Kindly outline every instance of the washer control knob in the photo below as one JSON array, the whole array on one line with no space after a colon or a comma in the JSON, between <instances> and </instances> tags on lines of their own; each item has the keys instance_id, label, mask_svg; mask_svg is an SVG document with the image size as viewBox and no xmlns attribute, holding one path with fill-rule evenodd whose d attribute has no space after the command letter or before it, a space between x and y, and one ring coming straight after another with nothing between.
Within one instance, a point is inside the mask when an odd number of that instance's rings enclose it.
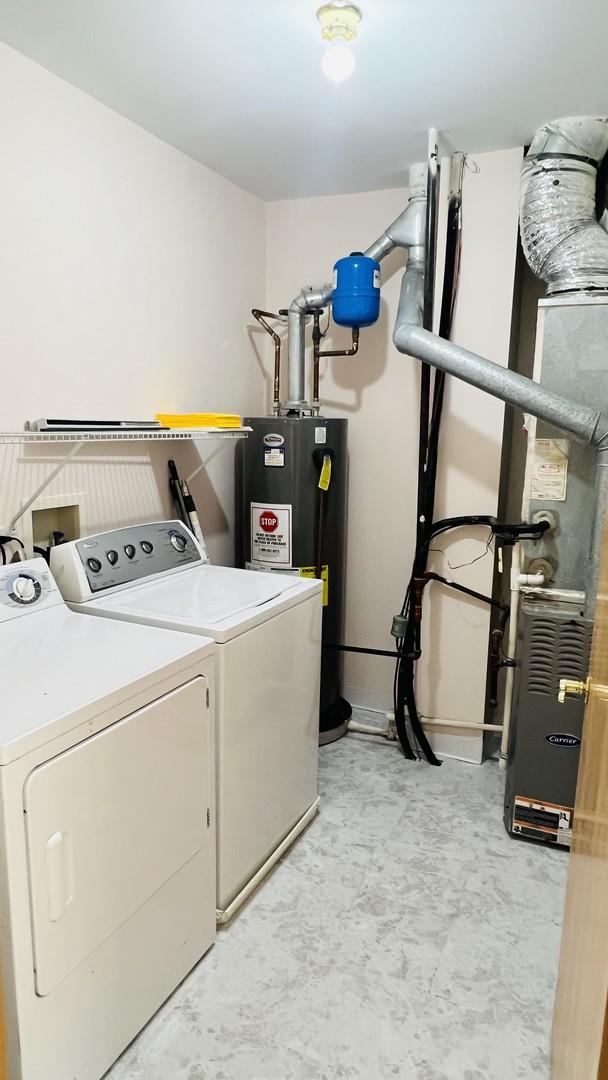
<instances>
[{"instance_id":1,"label":"washer control knob","mask_svg":"<svg viewBox=\"0 0 608 1080\"><path fill-rule=\"evenodd\" d=\"M113 566L117 565L118 559L118 553L115 549L111 549L106 552L106 556L109 563Z\"/></svg>"},{"instance_id":2,"label":"washer control knob","mask_svg":"<svg viewBox=\"0 0 608 1080\"><path fill-rule=\"evenodd\" d=\"M32 603L36 598L36 583L34 579L26 576L18 576L13 583L12 590L17 599L24 603Z\"/></svg>"},{"instance_id":3,"label":"washer control knob","mask_svg":"<svg viewBox=\"0 0 608 1080\"><path fill-rule=\"evenodd\" d=\"M186 550L187 544L187 540L182 534L174 532L170 536L170 541L175 550L181 553Z\"/></svg>"},{"instance_id":4,"label":"washer control knob","mask_svg":"<svg viewBox=\"0 0 608 1080\"><path fill-rule=\"evenodd\" d=\"M147 540L143 540L141 543L141 547L144 553L148 554L152 553L153 549L153 544Z\"/></svg>"},{"instance_id":5,"label":"washer control knob","mask_svg":"<svg viewBox=\"0 0 608 1080\"><path fill-rule=\"evenodd\" d=\"M133 559L137 550L133 544L126 544L124 548L125 553L128 559Z\"/></svg>"},{"instance_id":6,"label":"washer control knob","mask_svg":"<svg viewBox=\"0 0 608 1080\"><path fill-rule=\"evenodd\" d=\"M87 561L88 566L93 573L98 573L102 570L102 565L100 560L94 557L90 557Z\"/></svg>"}]
</instances>

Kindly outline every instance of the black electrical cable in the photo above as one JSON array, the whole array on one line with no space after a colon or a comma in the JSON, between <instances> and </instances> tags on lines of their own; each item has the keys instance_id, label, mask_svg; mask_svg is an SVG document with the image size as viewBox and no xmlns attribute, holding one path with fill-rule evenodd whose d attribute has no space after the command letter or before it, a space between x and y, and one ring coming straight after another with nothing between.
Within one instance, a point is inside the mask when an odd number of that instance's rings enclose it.
<instances>
[{"instance_id":1,"label":"black electrical cable","mask_svg":"<svg viewBox=\"0 0 608 1080\"><path fill-rule=\"evenodd\" d=\"M25 545L21 539L16 536L0 535L0 553L2 561L2 565L7 565L6 553L3 546L10 543L17 543L24 552L25 550Z\"/></svg>"},{"instance_id":2,"label":"black electrical cable","mask_svg":"<svg viewBox=\"0 0 608 1080\"><path fill-rule=\"evenodd\" d=\"M436 535L441 532L469 525L474 525L493 526L497 523L495 517L487 515L460 515L451 518L441 519L433 523L432 528L432 536Z\"/></svg>"},{"instance_id":3,"label":"black electrical cable","mask_svg":"<svg viewBox=\"0 0 608 1080\"><path fill-rule=\"evenodd\" d=\"M491 527L493 535L508 545L525 539L538 540L550 527L549 523L545 521L534 523L523 522L513 523L499 522L495 517L487 515L464 515L451 518L442 519L432 524L430 532L432 538L445 531L468 525L479 525Z\"/></svg>"},{"instance_id":4,"label":"black electrical cable","mask_svg":"<svg viewBox=\"0 0 608 1080\"><path fill-rule=\"evenodd\" d=\"M427 468L429 456L429 433L431 413L431 373L429 365L423 364L421 370L419 450L416 540L413 571L402 609L402 615L406 616L406 635L397 642L400 655L397 661L394 684L394 710L397 733L406 758L415 758L407 733L406 710L414 739L427 760L433 764L439 765L422 728L415 704L414 685L414 660L420 653L419 620L417 616L417 598L413 595L416 580L426 566L429 524L432 519L432 506L429 513ZM425 268L423 310L423 328L433 330L434 294L437 234L439 182L439 166L437 148L429 156L427 179L427 210L425 248Z\"/></svg>"},{"instance_id":5,"label":"black electrical cable","mask_svg":"<svg viewBox=\"0 0 608 1080\"><path fill-rule=\"evenodd\" d=\"M504 666L514 666L514 662L510 659L505 657L502 647L505 629L510 615L510 606L498 600L446 578L432 571L428 571L425 576L427 581L437 581L459 592L488 604L500 613L497 627L492 632L490 650L490 705L496 706L498 698L498 677L499 669Z\"/></svg>"},{"instance_id":6,"label":"black electrical cable","mask_svg":"<svg viewBox=\"0 0 608 1080\"><path fill-rule=\"evenodd\" d=\"M342 644L332 643L323 643L321 648L333 651L338 651L394 658L398 657L398 652L394 650L385 650L373 648L351 646Z\"/></svg>"},{"instance_id":7,"label":"black electrical cable","mask_svg":"<svg viewBox=\"0 0 608 1080\"><path fill-rule=\"evenodd\" d=\"M477 599L495 608L508 615L510 610L509 606L500 601L447 578L433 571L426 571L425 578L426 581L435 581L445 585L472 598Z\"/></svg>"},{"instance_id":8,"label":"black electrical cable","mask_svg":"<svg viewBox=\"0 0 608 1080\"><path fill-rule=\"evenodd\" d=\"M412 574L401 611L405 624L405 637L398 639L399 658L397 662L394 683L394 707L397 730L405 753L400 727L405 731L405 713L406 707L412 732L421 751L428 762L438 767L441 763L432 750L421 724L415 700L415 664L421 653L421 618L424 583L422 577L426 569L432 532L440 424L443 405L445 380L441 372L434 376L432 404L430 370L423 364L421 385L416 544ZM433 292L435 272L438 196L438 171L436 158L431 157L427 185L427 217L424 310L423 325L425 329L433 330ZM456 289L460 232L460 198L451 200L448 209L448 230L440 324L444 336L449 336Z\"/></svg>"},{"instance_id":9,"label":"black electrical cable","mask_svg":"<svg viewBox=\"0 0 608 1080\"><path fill-rule=\"evenodd\" d=\"M461 195L459 191L451 196L448 208L447 244L439 328L439 336L448 339L451 334L459 274L460 258L461 206ZM427 534L431 525L435 499L439 438L439 431L443 407L445 386L445 372L438 369L435 373L433 388L433 400L429 432L427 461L425 473L426 483L426 506L432 511L427 524Z\"/></svg>"}]
</instances>

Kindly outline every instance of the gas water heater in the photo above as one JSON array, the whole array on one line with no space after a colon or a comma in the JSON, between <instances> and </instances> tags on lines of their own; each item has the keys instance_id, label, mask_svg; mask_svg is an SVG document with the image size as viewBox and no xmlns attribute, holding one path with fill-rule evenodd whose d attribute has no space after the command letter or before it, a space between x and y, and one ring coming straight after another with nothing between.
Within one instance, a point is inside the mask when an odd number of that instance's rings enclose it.
<instances>
[{"instance_id":1,"label":"gas water heater","mask_svg":"<svg viewBox=\"0 0 608 1080\"><path fill-rule=\"evenodd\" d=\"M319 726L321 743L333 741L345 733L352 708L342 695L342 654L337 647L343 642L348 467L346 419L322 417L318 395L320 358L356 354L360 327L371 325L378 318L380 298L379 265L375 260L356 252L335 263L333 285L326 287L325 304L333 307L334 321L353 330L350 349L321 351L320 319L323 309L318 306L309 311L305 301L294 302L287 315L297 330L295 355L289 354L289 399L280 403L280 338L266 321L280 316L254 309L253 314L275 340L275 369L273 415L269 417L246 417L243 422L253 430L247 439L238 444L236 458L236 564L247 568L323 579L323 640ZM312 319L313 403L305 401L305 327Z\"/></svg>"}]
</instances>

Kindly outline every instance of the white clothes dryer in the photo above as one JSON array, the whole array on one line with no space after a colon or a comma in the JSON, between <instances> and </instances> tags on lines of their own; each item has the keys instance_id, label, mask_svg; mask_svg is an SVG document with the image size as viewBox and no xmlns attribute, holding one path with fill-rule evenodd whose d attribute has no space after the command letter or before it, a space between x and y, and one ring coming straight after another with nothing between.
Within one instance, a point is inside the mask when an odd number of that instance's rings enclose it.
<instances>
[{"instance_id":1,"label":"white clothes dryer","mask_svg":"<svg viewBox=\"0 0 608 1080\"><path fill-rule=\"evenodd\" d=\"M217 921L226 923L316 813L322 600L322 584L314 580L210 565L204 550L180 520L126 528L61 545L52 550L52 569L65 599L75 611L210 636L216 641Z\"/></svg>"},{"instance_id":2,"label":"white clothes dryer","mask_svg":"<svg viewBox=\"0 0 608 1080\"><path fill-rule=\"evenodd\" d=\"M214 734L213 714L214 644L208 639L122 623L109 623L73 613L64 602L44 560L38 559L0 568L0 944L3 1009L10 1080L98 1080L213 943L215 935Z\"/></svg>"}]
</instances>

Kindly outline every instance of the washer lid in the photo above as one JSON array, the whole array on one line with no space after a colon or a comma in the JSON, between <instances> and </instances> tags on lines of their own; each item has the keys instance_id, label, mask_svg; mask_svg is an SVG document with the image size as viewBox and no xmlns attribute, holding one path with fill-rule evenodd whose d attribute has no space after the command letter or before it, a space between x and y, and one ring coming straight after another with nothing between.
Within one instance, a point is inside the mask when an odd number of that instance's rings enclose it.
<instances>
[{"instance_id":1,"label":"washer lid","mask_svg":"<svg viewBox=\"0 0 608 1080\"><path fill-rule=\"evenodd\" d=\"M0 624L0 765L11 761L88 721L95 721L95 728L106 726L99 720L100 714L129 699L149 686L196 664L214 652L213 642L194 635L186 636L141 626L112 623L75 614L64 603Z\"/></svg>"},{"instance_id":2,"label":"washer lid","mask_svg":"<svg viewBox=\"0 0 608 1080\"><path fill-rule=\"evenodd\" d=\"M187 569L178 573L139 584L131 588L98 598L78 606L77 610L208 635L218 642L225 642L323 589L320 582L282 573L266 573L204 564Z\"/></svg>"}]
</instances>

